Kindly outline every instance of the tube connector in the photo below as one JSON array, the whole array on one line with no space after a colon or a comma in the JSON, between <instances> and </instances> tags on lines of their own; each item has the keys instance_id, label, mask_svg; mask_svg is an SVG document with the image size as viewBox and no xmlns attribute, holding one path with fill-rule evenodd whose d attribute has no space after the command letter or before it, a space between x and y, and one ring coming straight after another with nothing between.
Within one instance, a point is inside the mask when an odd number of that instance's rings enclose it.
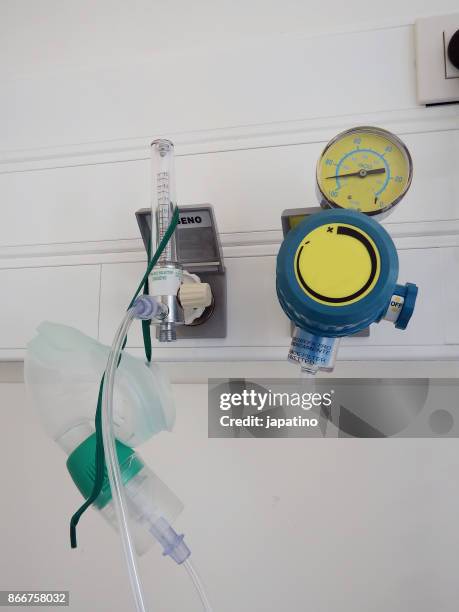
<instances>
[{"instance_id":1,"label":"tube connector","mask_svg":"<svg viewBox=\"0 0 459 612\"><path fill-rule=\"evenodd\" d=\"M163 548L163 556L170 556L178 564L182 564L190 556L191 552L185 543L183 534L177 534L165 518L160 518L151 525L150 531Z\"/></svg>"},{"instance_id":2,"label":"tube connector","mask_svg":"<svg viewBox=\"0 0 459 612\"><path fill-rule=\"evenodd\" d=\"M135 301L132 307L134 311L134 314L137 319L146 320L156 319L161 320L167 317L168 313L168 309L166 305L158 301L155 297L147 295L140 295Z\"/></svg>"}]
</instances>

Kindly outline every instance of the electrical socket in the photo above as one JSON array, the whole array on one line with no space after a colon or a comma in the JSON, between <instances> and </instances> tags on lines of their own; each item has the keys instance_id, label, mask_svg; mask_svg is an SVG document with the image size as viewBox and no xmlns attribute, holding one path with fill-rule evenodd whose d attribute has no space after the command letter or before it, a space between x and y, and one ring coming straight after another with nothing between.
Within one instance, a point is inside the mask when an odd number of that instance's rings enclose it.
<instances>
[{"instance_id":1,"label":"electrical socket","mask_svg":"<svg viewBox=\"0 0 459 612\"><path fill-rule=\"evenodd\" d=\"M459 70L449 60L447 50L449 42L454 34L459 28L459 13L444 15L418 19L415 24L416 62L417 84L417 95L419 103L425 105L459 102Z\"/></svg>"}]
</instances>

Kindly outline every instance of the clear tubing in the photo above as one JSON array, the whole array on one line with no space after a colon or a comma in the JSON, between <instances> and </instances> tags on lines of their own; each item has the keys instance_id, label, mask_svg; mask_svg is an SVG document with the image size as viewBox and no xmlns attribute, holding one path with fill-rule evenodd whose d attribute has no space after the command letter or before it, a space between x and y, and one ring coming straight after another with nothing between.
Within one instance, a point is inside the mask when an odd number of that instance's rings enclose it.
<instances>
[{"instance_id":1,"label":"clear tubing","mask_svg":"<svg viewBox=\"0 0 459 612\"><path fill-rule=\"evenodd\" d=\"M151 203L151 219L155 221L156 227L155 235L156 239L156 245L152 239L150 258L155 252L157 247L161 241L171 222L176 203L175 180L174 150L174 146L171 141L163 139L158 139L151 143L152 198ZM166 246L159 260L159 264L174 263L178 263L175 236L173 235Z\"/></svg>"},{"instance_id":2,"label":"clear tubing","mask_svg":"<svg viewBox=\"0 0 459 612\"><path fill-rule=\"evenodd\" d=\"M188 573L194 585L203 605L204 612L212 612L212 608L199 575L198 574L191 561L189 557L182 565L184 566Z\"/></svg>"},{"instance_id":3,"label":"clear tubing","mask_svg":"<svg viewBox=\"0 0 459 612\"><path fill-rule=\"evenodd\" d=\"M102 403L102 429L105 458L114 507L116 512L122 544L130 581L131 588L134 598L137 612L146 612L143 593L137 568L134 545L129 528L126 502L116 450L113 423L113 398L115 375L123 344L129 328L135 316L135 311L132 307L126 313L118 329L112 345L105 373Z\"/></svg>"},{"instance_id":4,"label":"clear tubing","mask_svg":"<svg viewBox=\"0 0 459 612\"><path fill-rule=\"evenodd\" d=\"M316 375L319 370L319 366L317 364L307 363L302 363L301 366L301 376L302 378L313 377Z\"/></svg>"},{"instance_id":5,"label":"clear tubing","mask_svg":"<svg viewBox=\"0 0 459 612\"><path fill-rule=\"evenodd\" d=\"M311 371L307 366L302 366L301 368L300 375L302 386L305 387L307 386L314 390L315 387L315 376L316 372L315 371Z\"/></svg>"},{"instance_id":6,"label":"clear tubing","mask_svg":"<svg viewBox=\"0 0 459 612\"><path fill-rule=\"evenodd\" d=\"M302 367L300 372L299 383L299 390L300 394L309 393L314 393L316 389L316 371L312 371L307 367Z\"/></svg>"},{"instance_id":7,"label":"clear tubing","mask_svg":"<svg viewBox=\"0 0 459 612\"><path fill-rule=\"evenodd\" d=\"M116 333L111 349L106 367L102 400L102 428L104 452L110 486L112 493L113 504L116 512L121 540L129 577L132 592L137 612L146 612L143 592L137 567L134 544L129 528L127 507L116 450L113 423L113 400L115 376L124 341L133 320L136 316L136 305L126 312L126 313ZM195 587L203 606L204 612L213 612L201 580L190 559L188 558L182 563L187 571Z\"/></svg>"}]
</instances>

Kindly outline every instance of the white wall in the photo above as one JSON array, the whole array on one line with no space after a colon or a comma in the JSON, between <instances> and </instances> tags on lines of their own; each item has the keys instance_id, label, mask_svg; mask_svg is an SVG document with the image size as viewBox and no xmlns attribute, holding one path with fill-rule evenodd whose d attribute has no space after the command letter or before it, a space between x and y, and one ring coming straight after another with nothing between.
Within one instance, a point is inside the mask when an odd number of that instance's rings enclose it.
<instances>
[{"instance_id":1,"label":"white wall","mask_svg":"<svg viewBox=\"0 0 459 612\"><path fill-rule=\"evenodd\" d=\"M219 612L277 612L280 608L292 612L388 612L455 612L458 598L457 567L459 497L456 486L459 463L456 440L401 440L207 439L207 385L176 386L177 424L173 434L162 434L140 449L144 459L186 504L178 525L185 533L196 563L208 586L214 609ZM64 454L44 434L36 418L25 405L23 385L0 385L0 404L7 413L8 425L0 429L0 445L3 464L0 477L2 495L1 520L0 589L71 589L71 612L121 612L132 608L119 540L93 510L80 521L78 550L69 550L67 520L82 500L66 473ZM201 609L184 571L165 558L155 548L143 558L140 564L150 610L194 612Z\"/></svg>"},{"instance_id":2,"label":"white wall","mask_svg":"<svg viewBox=\"0 0 459 612\"><path fill-rule=\"evenodd\" d=\"M176 51L178 47L200 46L205 47L226 44L238 45L241 40L280 34L317 34L348 29L379 28L396 23L412 23L414 16L453 12L458 9L455 0L440 0L434 4L428 0L387 0L382 8L364 0L350 0L344 3L301 2L297 0L285 0L281 3L275 0L197 0L192 3L185 1L162 3L146 0L135 0L129 3L118 0L65 0L42 0L38 3L31 0L3 0L0 7L0 70L6 74L29 73L38 69L46 70L74 66L127 62L161 51Z\"/></svg>"},{"instance_id":3,"label":"white wall","mask_svg":"<svg viewBox=\"0 0 459 612\"><path fill-rule=\"evenodd\" d=\"M393 375L401 372L398 360L404 359L404 375L457 376L459 353L458 307L459 213L459 116L457 107L421 109L416 102L412 24L417 16L457 10L456 0L319 3L295 1L193 2L6 0L0 3L0 287L0 360L20 359L36 325L45 318L68 323L108 343L143 266L144 254L132 213L149 202L148 143L154 135L171 136L177 144L178 188L181 204L209 202L215 206L229 273L230 305L238 305L244 289L257 310L248 314L231 307L227 340L154 349L173 380L204 381L210 374L245 376L292 373L284 359L290 331L274 295L273 263L281 238L279 218L283 208L315 204L313 165L324 144L340 130L362 123L384 126L402 136L413 153L415 176L411 192L386 224L400 250L403 279L420 283L422 299L411 329L404 335L379 327L367 341L351 340L343 346L337 375ZM453 612L459 594L456 579L457 454L455 441L207 440L206 385L176 385L178 416L176 431L150 442L141 453L186 503L181 523L218 611L295 611ZM82 520L79 551L68 550L68 518L81 500L65 471L64 456L47 438L25 404L23 384L3 384L21 369L0 368L0 404L4 419L0 434L2 469L0 588L70 588L73 612L130 610L131 603L117 539L93 512ZM154 551L141 563L149 601L155 610L200 610L185 575ZM131 335L131 348L140 346L140 335ZM269 325L260 325L260 311Z\"/></svg>"},{"instance_id":4,"label":"white wall","mask_svg":"<svg viewBox=\"0 0 459 612\"><path fill-rule=\"evenodd\" d=\"M419 12L405 5L393 14L394 22L377 28L378 18L363 26L359 16L352 27L336 33L336 22L330 21L328 34L320 30L321 11L301 35L297 29L305 14L303 3L298 3L298 19L290 19L295 34L278 33L261 23L251 39L241 23L237 45L231 34L192 45L176 31L174 48L155 48L155 37L141 52L128 41L139 40L138 30L126 28L125 62L117 62L120 46L112 45L115 55L107 58L94 50L102 3L88 18L80 6L77 17L67 10L49 8L49 20L37 20L29 46L45 37L51 56L46 63L39 53L17 54L18 70L13 79L3 75L0 116L9 118L0 125L0 133L5 151L0 157L0 200L4 203L0 231L0 278L7 297L0 307L0 359L22 359L26 342L43 317L74 325L108 343L143 269L145 258L133 212L149 204L149 142L152 135L165 134L176 141L178 190L181 204L211 202L215 208L228 270L229 302L228 337L222 341L183 341L171 346L155 346L155 355L161 361L269 361L282 364L289 342L289 326L275 295L274 262L281 239L280 216L283 208L315 204L314 164L326 141L339 131L356 124L376 124L393 130L405 140L413 155L415 175L410 193L386 223L400 251L400 280L419 284L422 298L408 332L401 333L383 324L366 339L346 339L339 356L342 361L459 359L459 322L455 316L459 302L459 281L456 272L459 255L458 157L459 149L459 112L456 106L425 109L416 104L412 21ZM69 20L76 38L55 54L57 21L64 27ZM16 30L22 13L11 5L7 22ZM378 69L361 70L370 50ZM80 36L89 38L78 57L70 53L79 47ZM106 26L100 28L101 40L117 34ZM441 317L431 317L440 302L446 310ZM131 335L130 347L140 347L140 335ZM28 58L30 70L20 69L20 57ZM258 5L253 4L250 15L256 20ZM89 65L85 61L94 51L95 61ZM30 293L34 295L34 308L30 309Z\"/></svg>"}]
</instances>

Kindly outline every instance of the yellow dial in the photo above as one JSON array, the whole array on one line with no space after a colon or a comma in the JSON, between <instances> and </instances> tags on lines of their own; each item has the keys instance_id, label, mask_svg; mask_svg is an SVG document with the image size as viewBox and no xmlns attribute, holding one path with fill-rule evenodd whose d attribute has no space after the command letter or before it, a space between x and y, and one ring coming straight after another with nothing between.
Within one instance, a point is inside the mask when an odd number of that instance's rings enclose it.
<instances>
[{"instance_id":1,"label":"yellow dial","mask_svg":"<svg viewBox=\"0 0 459 612\"><path fill-rule=\"evenodd\" d=\"M325 148L318 162L317 169L317 183L323 206L357 210L369 215L381 214L396 205L405 194L411 184L412 174L412 164L410 155L406 147L399 138L384 129L370 127L358 127L342 133L335 137Z\"/></svg>"},{"instance_id":2,"label":"yellow dial","mask_svg":"<svg viewBox=\"0 0 459 612\"><path fill-rule=\"evenodd\" d=\"M300 243L295 256L295 274L298 282L305 293L314 300L330 306L346 306L361 300L369 294L376 284L380 275L380 254L372 238L365 232L358 227L342 223L330 223L318 227L308 233Z\"/></svg>"}]
</instances>

